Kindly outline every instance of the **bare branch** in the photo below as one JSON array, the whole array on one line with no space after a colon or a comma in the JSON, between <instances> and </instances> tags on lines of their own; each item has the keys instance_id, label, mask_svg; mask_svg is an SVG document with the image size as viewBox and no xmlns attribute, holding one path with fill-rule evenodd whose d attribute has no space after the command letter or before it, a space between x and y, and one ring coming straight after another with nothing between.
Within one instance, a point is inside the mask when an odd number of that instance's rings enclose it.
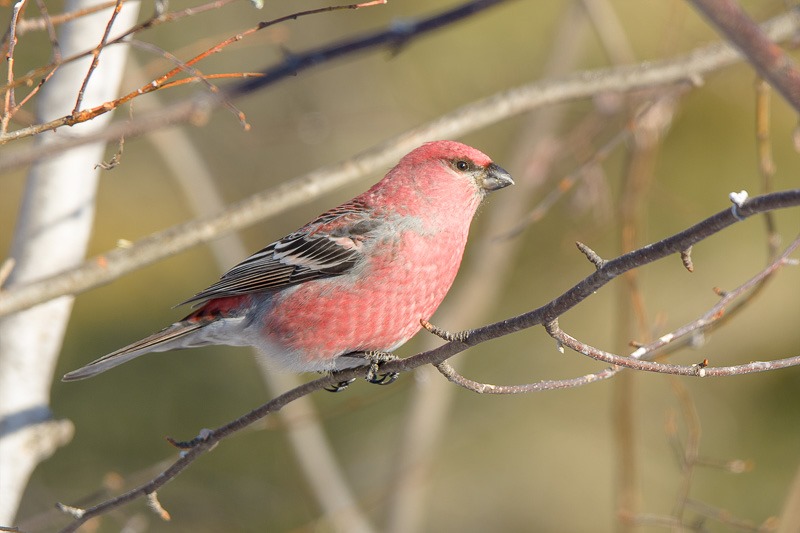
<instances>
[{"instance_id":1,"label":"bare branch","mask_svg":"<svg viewBox=\"0 0 800 533\"><path fill-rule=\"evenodd\" d=\"M761 76L771 83L796 111L800 113L800 72L789 55L769 39L735 0L690 0L691 4L707 18L724 36L738 47Z\"/></svg>"},{"instance_id":2,"label":"bare branch","mask_svg":"<svg viewBox=\"0 0 800 533\"><path fill-rule=\"evenodd\" d=\"M603 266L571 289L546 305L522 315L467 332L459 338L435 349L406 358L390 361L381 365L381 372L405 372L426 364L433 364L453 382L477 392L508 394L580 386L611 377L620 370L614 368L568 380L550 381L518 386L498 386L478 383L460 376L445 361L474 345L543 323L547 330L559 343L586 355L619 367L697 377L726 376L765 371L800 365L800 356L765 362L758 362L726 367L708 367L706 361L690 366L664 364L611 354L577 341L558 327L557 317L578 304L612 279L631 269L639 267L680 251L734 223L736 219L727 208L682 232L609 261ZM365 366L334 373L296 387L218 429L206 431L188 442L176 443L183 451L175 462L152 480L121 495L86 509L66 506L76 518L63 532L74 531L89 518L108 512L140 497L147 497L176 477L196 459L230 435L279 410L292 401L326 387L366 375L370 368ZM800 205L800 189L755 197L742 204L739 215L746 217L769 210ZM800 237L793 245L800 245Z\"/></svg>"},{"instance_id":3,"label":"bare branch","mask_svg":"<svg viewBox=\"0 0 800 533\"><path fill-rule=\"evenodd\" d=\"M15 47L18 41L16 31L20 12L25 6L26 0L20 0L13 5L11 21L9 26L8 45L8 50L5 55L7 66L7 76L8 84L5 90L4 102L2 116L0 119L0 135L5 134L15 106L15 99L13 83L14 81L14 55Z\"/></svg>"},{"instance_id":4,"label":"bare branch","mask_svg":"<svg viewBox=\"0 0 800 533\"><path fill-rule=\"evenodd\" d=\"M545 380L530 384L516 385L496 385L476 382L461 375L446 361L435 366L449 381L466 389L481 394L518 394L579 387L610 378L617 374L622 368L608 368L601 371L574 378L559 380Z\"/></svg>"},{"instance_id":5,"label":"bare branch","mask_svg":"<svg viewBox=\"0 0 800 533\"><path fill-rule=\"evenodd\" d=\"M53 16L48 16L44 10L42 13L43 17L36 19L27 19L19 21L18 28L18 34L22 35L31 31L46 30L53 36L52 28L78 18L92 14L115 6L117 0L109 0L109 1L87 8L82 9ZM41 4L40 9L45 4Z\"/></svg>"},{"instance_id":6,"label":"bare branch","mask_svg":"<svg viewBox=\"0 0 800 533\"><path fill-rule=\"evenodd\" d=\"M592 273L563 294L546 304L534 310L502 321L469 331L469 336L462 342L450 342L432 350L395 362L386 363L381 369L388 372L403 372L423 364L438 364L469 347L540 324L549 324L590 296L613 279L629 270L643 266L673 254L679 254L681 250L723 230L738 221L728 208L679 233L608 261L602 268ZM740 216L748 217L768 211L787 207L800 206L800 188L754 197L745 202L740 210ZM774 368L782 368L800 363L800 357L774 361ZM748 369L743 367L739 373L768 370L765 363L752 363ZM731 375L730 367L709 369L708 375ZM618 364L613 355L602 352L599 358L607 358L609 363ZM698 375L689 367L681 367L679 374ZM637 366L624 364L632 358L621 357L622 366ZM656 367L647 367L649 363L642 361L642 369L652 370Z\"/></svg>"},{"instance_id":7,"label":"bare branch","mask_svg":"<svg viewBox=\"0 0 800 533\"><path fill-rule=\"evenodd\" d=\"M686 81L699 83L704 74L736 62L740 57L733 47L725 44L715 44L675 59L638 65L578 73L564 79L531 84L508 90L444 116L430 124L429 131L440 133L435 137L450 137L474 130L543 105L577 99L605 92L620 92ZM282 63L263 72L258 85L244 83L231 89L226 95L238 97L298 73L301 65L305 69L354 53L369 50L365 43L370 42L374 46L404 43L427 32L437 29L436 23L453 23L452 12L457 10L462 17L475 14L460 7L442 14L397 28L391 27L380 34L367 36L291 56ZM101 139L117 138L123 135L132 138L153 130L185 122L203 123L212 109L221 105L221 101L207 95L175 104L158 115L147 115L129 124L119 124L109 128L105 135L80 137L59 144L54 150L64 150L74 146ZM787 39L800 25L800 20L793 12L777 17L764 25L764 30L773 40ZM20 166L47 155L31 150L7 151L0 159L0 172ZM31 134L29 129L24 128L0 136L0 145ZM54 123L38 126L46 130L61 124ZM480 2L481 8L490 7L501 0L488 3Z\"/></svg>"},{"instance_id":8,"label":"bare branch","mask_svg":"<svg viewBox=\"0 0 800 533\"><path fill-rule=\"evenodd\" d=\"M561 330L556 320L545 325L548 333L565 346L594 359L619 366L636 370L658 373L696 377L725 376L739 375L773 370L800 365L800 355L766 362L762 361L755 361L747 364L722 367L709 367L706 360L690 366L660 363L616 355L583 343Z\"/></svg>"},{"instance_id":9,"label":"bare branch","mask_svg":"<svg viewBox=\"0 0 800 533\"><path fill-rule=\"evenodd\" d=\"M183 122L204 122L209 112L232 99L237 98L296 75L302 71L340 58L383 46L397 48L413 39L455 23L508 0L474 0L434 16L418 20L408 20L392 26L385 30L350 39L300 54L291 54L277 66L267 70L256 80L243 82L227 91L222 91L173 106L172 111L176 114L168 119L167 125ZM0 135L0 145L15 140L63 126L71 126L98 116L114 108L102 105L79 113L75 111L71 114L48 122ZM331 9L325 8L282 17L264 24L270 25L276 22L296 18L301 15L330 11ZM142 27L137 27L108 42L106 46L124 42L124 38ZM368 2L343 7L355 9L376 4ZM61 145L56 151L72 145L73 141ZM79 139L77 144L82 144L85 140ZM0 161L0 172L4 165Z\"/></svg>"},{"instance_id":10,"label":"bare branch","mask_svg":"<svg viewBox=\"0 0 800 533\"><path fill-rule=\"evenodd\" d=\"M768 278L774 274L777 270L788 263L789 257L800 245L800 236L787 247L784 253L759 273L743 284L732 290L722 292L720 301L701 317L673 331L662 336L654 342L641 346L630 356L638 358L652 358L654 352L676 341L689 335L695 335L707 329L719 320L726 316L728 307L738 298L747 292L755 290Z\"/></svg>"},{"instance_id":11,"label":"bare branch","mask_svg":"<svg viewBox=\"0 0 800 533\"><path fill-rule=\"evenodd\" d=\"M68 511L76 519L60 531L64 533L73 532L90 518L103 514L141 497L148 497L177 476L195 460L211 449L221 440L271 413L278 411L288 403L322 388L333 385L339 381L339 377L327 376L302 385L284 393L256 409L237 419L212 431L207 431L201 436L193 440L191 446L181 453L178 459L153 479L121 495L91 507L83 509L61 504L61 508ZM356 374L355 369L341 374Z\"/></svg>"},{"instance_id":12,"label":"bare branch","mask_svg":"<svg viewBox=\"0 0 800 533\"><path fill-rule=\"evenodd\" d=\"M92 51L93 58L83 82L78 92L77 99L73 111L73 116L79 112L85 92L93 73L96 69L99 63L100 55L103 49L106 45L113 25L123 5L123 0L117 0L99 44Z\"/></svg>"}]
</instances>

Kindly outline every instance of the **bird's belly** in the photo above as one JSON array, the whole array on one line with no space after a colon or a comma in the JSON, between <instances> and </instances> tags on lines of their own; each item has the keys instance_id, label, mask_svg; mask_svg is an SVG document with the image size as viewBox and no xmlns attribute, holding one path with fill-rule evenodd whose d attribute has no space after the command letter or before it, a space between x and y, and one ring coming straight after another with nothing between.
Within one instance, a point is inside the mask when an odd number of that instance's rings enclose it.
<instances>
[{"instance_id":1,"label":"bird's belly","mask_svg":"<svg viewBox=\"0 0 800 533\"><path fill-rule=\"evenodd\" d=\"M359 351L391 351L410 339L420 328L420 320L430 318L451 286L461 259L463 247L443 246L441 241L415 236L403 240L400 245L377 256L360 273L304 283L276 296L274 311L265 317L263 335L268 341L267 356L273 355L282 366L295 370L326 370L347 366L334 361L341 354Z\"/></svg>"}]
</instances>

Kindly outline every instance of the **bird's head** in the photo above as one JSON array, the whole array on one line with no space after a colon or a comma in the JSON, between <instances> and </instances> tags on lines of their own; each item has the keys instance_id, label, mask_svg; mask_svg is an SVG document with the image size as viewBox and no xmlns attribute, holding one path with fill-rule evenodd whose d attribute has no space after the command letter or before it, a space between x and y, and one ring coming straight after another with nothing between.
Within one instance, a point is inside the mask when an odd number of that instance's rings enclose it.
<instances>
[{"instance_id":1,"label":"bird's head","mask_svg":"<svg viewBox=\"0 0 800 533\"><path fill-rule=\"evenodd\" d=\"M482 198L485 194L514 184L511 175L482 152L464 144L453 141L434 141L422 145L405 156L397 167L411 169L410 174L415 177L418 185L429 190L439 188L458 187L466 184Z\"/></svg>"}]
</instances>

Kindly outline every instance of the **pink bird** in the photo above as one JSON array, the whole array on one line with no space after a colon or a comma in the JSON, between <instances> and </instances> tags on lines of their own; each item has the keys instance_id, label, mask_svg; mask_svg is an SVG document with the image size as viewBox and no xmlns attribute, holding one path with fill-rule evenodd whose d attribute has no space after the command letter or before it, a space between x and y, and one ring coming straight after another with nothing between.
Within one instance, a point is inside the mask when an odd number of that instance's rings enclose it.
<instances>
[{"instance_id":1,"label":"pink bird","mask_svg":"<svg viewBox=\"0 0 800 533\"><path fill-rule=\"evenodd\" d=\"M470 224L486 193L514 184L511 176L482 152L455 141L429 142L407 154L381 181L359 196L323 214L302 228L262 249L228 271L219 281L184 302L199 305L191 314L159 332L102 357L62 377L64 381L86 379L147 353L220 344L255 347L278 369L302 372L324 372L377 363L412 337L439 306L453 282L461 262ZM381 383L394 381L394 374L370 380Z\"/></svg>"}]
</instances>

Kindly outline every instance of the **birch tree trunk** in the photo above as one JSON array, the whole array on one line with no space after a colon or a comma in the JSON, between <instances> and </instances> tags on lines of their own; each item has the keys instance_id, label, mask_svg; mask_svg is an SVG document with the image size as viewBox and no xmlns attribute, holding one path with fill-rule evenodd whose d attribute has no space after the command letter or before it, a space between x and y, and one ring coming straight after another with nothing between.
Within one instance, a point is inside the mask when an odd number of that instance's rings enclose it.
<instances>
[{"instance_id":1,"label":"birch tree trunk","mask_svg":"<svg viewBox=\"0 0 800 533\"><path fill-rule=\"evenodd\" d=\"M65 296L3 319L0 323L0 478L0 524L12 524L22 494L34 468L72 438L73 426L68 420L52 420L49 405L49 396L54 370L73 303L73 297ZM6 285L23 284L74 266L84 259L93 221L99 170L94 167L104 158L105 143L95 143L41 160L30 169L10 253L16 264ZM42 89L38 102L38 121L46 121L72 113L81 86L88 73L92 57L61 66ZM103 50L85 92L82 107L91 107L115 98L123 70L128 46L116 45ZM92 15L80 18L62 27L59 39L64 57L96 47L100 43L113 10L105 10ZM69 135L83 135L102 129L112 117L110 112L87 123L38 136L35 141L41 150ZM126 2L116 19L111 34L112 38L135 23L139 8L139 2ZM101 0L68 0L65 11L75 11L97 4Z\"/></svg>"}]
</instances>

